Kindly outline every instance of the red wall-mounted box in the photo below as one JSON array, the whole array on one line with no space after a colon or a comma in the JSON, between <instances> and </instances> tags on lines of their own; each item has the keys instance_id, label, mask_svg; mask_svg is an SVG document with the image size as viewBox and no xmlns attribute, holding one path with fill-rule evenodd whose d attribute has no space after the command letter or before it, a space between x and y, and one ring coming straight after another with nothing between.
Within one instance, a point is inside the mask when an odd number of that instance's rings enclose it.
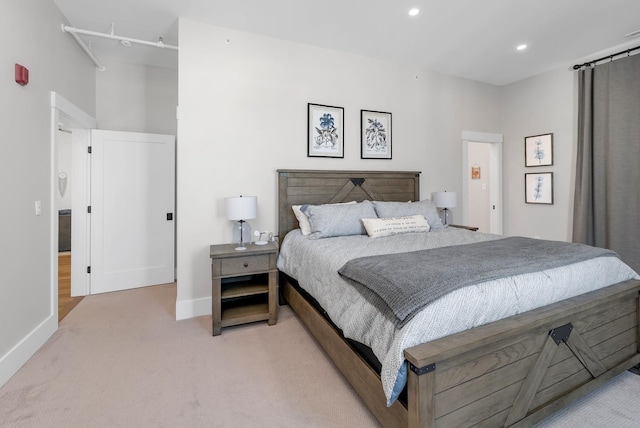
<instances>
[{"instance_id":1,"label":"red wall-mounted box","mask_svg":"<svg viewBox=\"0 0 640 428\"><path fill-rule=\"evenodd\" d=\"M15 66L15 82L23 86L27 85L29 82L29 70L25 67L21 65L16 63Z\"/></svg>"}]
</instances>

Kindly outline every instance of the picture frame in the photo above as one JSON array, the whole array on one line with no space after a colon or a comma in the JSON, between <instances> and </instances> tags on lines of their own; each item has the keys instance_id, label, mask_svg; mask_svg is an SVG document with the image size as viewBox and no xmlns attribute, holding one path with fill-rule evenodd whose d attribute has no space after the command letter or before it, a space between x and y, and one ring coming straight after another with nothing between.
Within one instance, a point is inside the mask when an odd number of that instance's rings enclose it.
<instances>
[{"instance_id":1,"label":"picture frame","mask_svg":"<svg viewBox=\"0 0 640 428\"><path fill-rule=\"evenodd\" d=\"M340 107L308 103L308 110L307 157L313 157L344 158L344 108Z\"/></svg>"},{"instance_id":2,"label":"picture frame","mask_svg":"<svg viewBox=\"0 0 640 428\"><path fill-rule=\"evenodd\" d=\"M553 133L546 133L548 134L543 134L525 137L525 167L549 166L553 165Z\"/></svg>"},{"instance_id":3,"label":"picture frame","mask_svg":"<svg viewBox=\"0 0 640 428\"><path fill-rule=\"evenodd\" d=\"M542 173L525 173L525 202L529 204L553 204L553 172L546 172Z\"/></svg>"},{"instance_id":4,"label":"picture frame","mask_svg":"<svg viewBox=\"0 0 640 428\"><path fill-rule=\"evenodd\" d=\"M361 159L392 159L392 114L388 112L384 112L368 110L361 110Z\"/></svg>"}]
</instances>

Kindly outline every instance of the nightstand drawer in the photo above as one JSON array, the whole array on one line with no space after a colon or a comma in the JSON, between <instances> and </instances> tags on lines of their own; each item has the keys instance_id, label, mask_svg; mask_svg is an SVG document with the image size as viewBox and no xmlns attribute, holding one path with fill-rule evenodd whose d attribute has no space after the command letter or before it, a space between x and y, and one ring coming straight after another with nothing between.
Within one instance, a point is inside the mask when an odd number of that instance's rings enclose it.
<instances>
[{"instance_id":1,"label":"nightstand drawer","mask_svg":"<svg viewBox=\"0 0 640 428\"><path fill-rule=\"evenodd\" d=\"M243 257L226 258L221 260L221 276L269 271L269 254L264 255L258 255Z\"/></svg>"}]
</instances>

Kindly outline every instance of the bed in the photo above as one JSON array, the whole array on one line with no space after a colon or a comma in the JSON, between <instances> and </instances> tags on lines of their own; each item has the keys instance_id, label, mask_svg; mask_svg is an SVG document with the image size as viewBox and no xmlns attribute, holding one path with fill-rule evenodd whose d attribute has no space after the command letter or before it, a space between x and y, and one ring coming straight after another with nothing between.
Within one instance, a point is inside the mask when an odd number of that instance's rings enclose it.
<instances>
[{"instance_id":1,"label":"bed","mask_svg":"<svg viewBox=\"0 0 640 428\"><path fill-rule=\"evenodd\" d=\"M343 336L341 330L303 289L295 278L284 274L279 282L282 295L380 422L385 426L418 427L449 426L530 426L615 376L640 362L638 300L640 281L633 279L619 281L609 286L406 348L402 351L406 366L406 398L389 401L381 376L354 343ZM298 228L298 222L290 206L302 204L321 204L354 201L419 201L419 172L325 171L279 170L279 236L281 244L288 233ZM463 231L453 233L464 237Z\"/></svg>"}]
</instances>

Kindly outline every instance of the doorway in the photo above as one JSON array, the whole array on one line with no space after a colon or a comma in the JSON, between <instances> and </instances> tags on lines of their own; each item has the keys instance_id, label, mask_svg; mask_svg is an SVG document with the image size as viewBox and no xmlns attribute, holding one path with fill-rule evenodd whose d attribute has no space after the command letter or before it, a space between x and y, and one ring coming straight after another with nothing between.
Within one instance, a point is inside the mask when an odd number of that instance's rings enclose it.
<instances>
[{"instance_id":1,"label":"doorway","mask_svg":"<svg viewBox=\"0 0 640 428\"><path fill-rule=\"evenodd\" d=\"M108 291L173 282L175 278L175 229L174 225L175 201L175 136L95 130L95 120L57 94L52 93L52 169L53 173L51 190L52 210L52 262L52 310L61 320L60 293L66 287L65 272L70 271L70 298ZM65 211L70 203L71 231L70 248L64 250L70 256L60 258L60 211ZM65 124L62 130L70 130L70 165L60 160L59 153L65 151L65 131L58 131L61 123ZM72 196L71 202L60 199L61 188L66 187ZM95 290L91 285L95 278Z\"/></svg>"},{"instance_id":2,"label":"doorway","mask_svg":"<svg viewBox=\"0 0 640 428\"><path fill-rule=\"evenodd\" d=\"M462 212L463 224L479 227L479 231L487 233L501 234L503 229L502 211L502 146L503 138L502 134L496 134L462 131L463 155L463 179Z\"/></svg>"},{"instance_id":3,"label":"doorway","mask_svg":"<svg viewBox=\"0 0 640 428\"><path fill-rule=\"evenodd\" d=\"M70 198L72 191L68 175L64 181L59 172L69 172L65 152L67 139L73 139L74 132L69 133L64 131L91 129L96 126L95 119L55 92L51 92L50 106L51 110L51 167L52 175L50 192L51 208L51 246L50 250L51 258L51 282L50 286L52 299L51 312L59 322L80 300L71 298L71 284L68 284L69 292L67 298L66 281L70 281L72 265L73 242L67 251L60 251L60 212L62 205L60 193ZM62 249L66 249L68 244L64 243ZM61 162L61 150L64 161ZM60 191L64 186L64 192ZM62 298L59 296L62 291ZM65 254L61 258L61 253Z\"/></svg>"},{"instance_id":4,"label":"doorway","mask_svg":"<svg viewBox=\"0 0 640 428\"><path fill-rule=\"evenodd\" d=\"M72 201L73 197L72 190L69 184L73 178L72 161L72 130L66 128L64 121L59 121L57 135L58 165L56 185L57 185L56 197L58 228L58 322L62 321L67 314L82 300L83 296L71 297L71 272L72 258L71 233Z\"/></svg>"}]
</instances>

